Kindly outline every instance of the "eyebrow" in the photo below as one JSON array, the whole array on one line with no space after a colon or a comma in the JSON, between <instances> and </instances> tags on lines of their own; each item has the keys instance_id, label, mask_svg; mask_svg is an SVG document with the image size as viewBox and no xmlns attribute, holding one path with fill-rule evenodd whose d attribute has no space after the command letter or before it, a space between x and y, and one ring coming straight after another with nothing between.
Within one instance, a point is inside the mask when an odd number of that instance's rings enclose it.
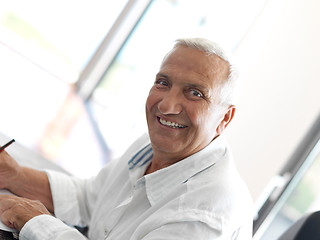
<instances>
[{"instance_id":1,"label":"eyebrow","mask_svg":"<svg viewBox=\"0 0 320 240\"><path fill-rule=\"evenodd\" d=\"M168 75L164 74L159 72L159 73L156 74L156 77L163 77L169 79L170 79Z\"/></svg>"}]
</instances>

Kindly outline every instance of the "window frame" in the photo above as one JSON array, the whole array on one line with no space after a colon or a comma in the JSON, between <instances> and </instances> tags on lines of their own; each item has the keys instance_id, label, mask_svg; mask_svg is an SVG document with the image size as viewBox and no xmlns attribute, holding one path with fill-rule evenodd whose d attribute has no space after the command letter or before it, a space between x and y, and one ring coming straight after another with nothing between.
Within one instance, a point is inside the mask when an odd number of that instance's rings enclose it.
<instances>
[{"instance_id":1,"label":"window frame","mask_svg":"<svg viewBox=\"0 0 320 240\"><path fill-rule=\"evenodd\" d=\"M142 17L147 9L150 5L153 0L129 0L128 2L103 40L84 69L83 70L75 84L76 91L81 98L85 101L90 99L95 89L101 80L111 64L139 21Z\"/></svg>"},{"instance_id":2,"label":"window frame","mask_svg":"<svg viewBox=\"0 0 320 240\"><path fill-rule=\"evenodd\" d=\"M314 122L307 132L306 134L289 159L283 167L279 174L270 181L270 185L266 189L264 195L263 193L261 199L262 204L258 205L256 211L256 215L253 224L253 233L254 239L259 239L263 234L270 224L275 217L279 210L282 207L284 200L282 199L286 199L286 193L289 188L295 187L295 181L299 180L299 176L305 172L312 163L314 159L310 158L310 155L314 152L315 147L319 147L320 141L320 113Z\"/></svg>"}]
</instances>

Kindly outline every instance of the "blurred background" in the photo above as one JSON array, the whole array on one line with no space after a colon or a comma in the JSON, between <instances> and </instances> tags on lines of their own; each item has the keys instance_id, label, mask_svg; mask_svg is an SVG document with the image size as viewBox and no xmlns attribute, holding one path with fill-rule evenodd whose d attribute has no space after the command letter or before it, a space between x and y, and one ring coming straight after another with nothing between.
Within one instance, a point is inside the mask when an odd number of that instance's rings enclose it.
<instances>
[{"instance_id":1,"label":"blurred background","mask_svg":"<svg viewBox=\"0 0 320 240\"><path fill-rule=\"evenodd\" d=\"M228 128L226 133L234 154L237 165L252 194L257 212L256 239L274 239L288 226L306 212L320 208L320 194L319 189L320 163L318 137L320 105L320 60L320 2L316 0L121 0L114 1L90 0L50 1L30 0L0 1L0 133L13 138L21 144L60 166L72 174L82 177L94 176L104 164L119 157L132 142L146 131L144 111L145 100L163 57L171 47L175 39L185 37L205 37L217 42L228 52L232 60L239 69L242 86L235 118ZM273 210L268 210L262 219L258 212L271 198ZM285 198L279 199L290 189Z\"/></svg>"}]
</instances>

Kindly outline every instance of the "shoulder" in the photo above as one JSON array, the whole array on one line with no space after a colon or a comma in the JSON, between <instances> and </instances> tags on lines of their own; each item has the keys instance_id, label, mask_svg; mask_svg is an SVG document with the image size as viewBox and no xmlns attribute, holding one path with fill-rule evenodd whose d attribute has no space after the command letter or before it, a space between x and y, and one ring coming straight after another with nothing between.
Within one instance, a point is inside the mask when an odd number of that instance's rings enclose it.
<instances>
[{"instance_id":1,"label":"shoulder","mask_svg":"<svg viewBox=\"0 0 320 240\"><path fill-rule=\"evenodd\" d=\"M241 177L238 172L236 168L232 158L227 158L217 162L214 165L197 175L190 179L187 183L187 193L192 199L192 196L197 196L197 200L201 201L206 202L209 207L213 210L227 212L238 209L239 210L252 207L252 199L246 184Z\"/></svg>"},{"instance_id":2,"label":"shoulder","mask_svg":"<svg viewBox=\"0 0 320 240\"><path fill-rule=\"evenodd\" d=\"M214 165L190 179L187 183L187 190L184 197L184 205L186 209L198 209L195 211L206 212L208 221L217 221L227 225L236 226L242 225L243 223L250 224L252 222L253 212L253 205L251 195L245 183L238 172L231 156L215 163Z\"/></svg>"},{"instance_id":3,"label":"shoulder","mask_svg":"<svg viewBox=\"0 0 320 240\"><path fill-rule=\"evenodd\" d=\"M245 184L240 177L231 176L231 171L225 174L218 175L218 168L209 169L188 180L184 185L185 190L178 198L174 199L166 204L166 211L161 215L165 216L166 223L189 222L196 222L204 224L209 229L210 229L218 235L228 239L235 235L243 235L246 237L238 239L245 239L252 234L253 210L252 200L248 190Z\"/></svg>"}]
</instances>

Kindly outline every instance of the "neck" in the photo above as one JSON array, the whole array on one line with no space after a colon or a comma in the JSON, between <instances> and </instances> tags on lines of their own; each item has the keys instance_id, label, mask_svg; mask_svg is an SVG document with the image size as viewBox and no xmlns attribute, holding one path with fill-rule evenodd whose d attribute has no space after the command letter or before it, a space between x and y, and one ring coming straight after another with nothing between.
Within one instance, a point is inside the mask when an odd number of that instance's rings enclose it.
<instances>
[{"instance_id":1,"label":"neck","mask_svg":"<svg viewBox=\"0 0 320 240\"><path fill-rule=\"evenodd\" d=\"M161 169L169 166L185 158L183 157L174 157L168 154L163 154L156 152L158 151L153 151L153 157L150 164L145 173L145 175L157 171Z\"/></svg>"}]
</instances>

